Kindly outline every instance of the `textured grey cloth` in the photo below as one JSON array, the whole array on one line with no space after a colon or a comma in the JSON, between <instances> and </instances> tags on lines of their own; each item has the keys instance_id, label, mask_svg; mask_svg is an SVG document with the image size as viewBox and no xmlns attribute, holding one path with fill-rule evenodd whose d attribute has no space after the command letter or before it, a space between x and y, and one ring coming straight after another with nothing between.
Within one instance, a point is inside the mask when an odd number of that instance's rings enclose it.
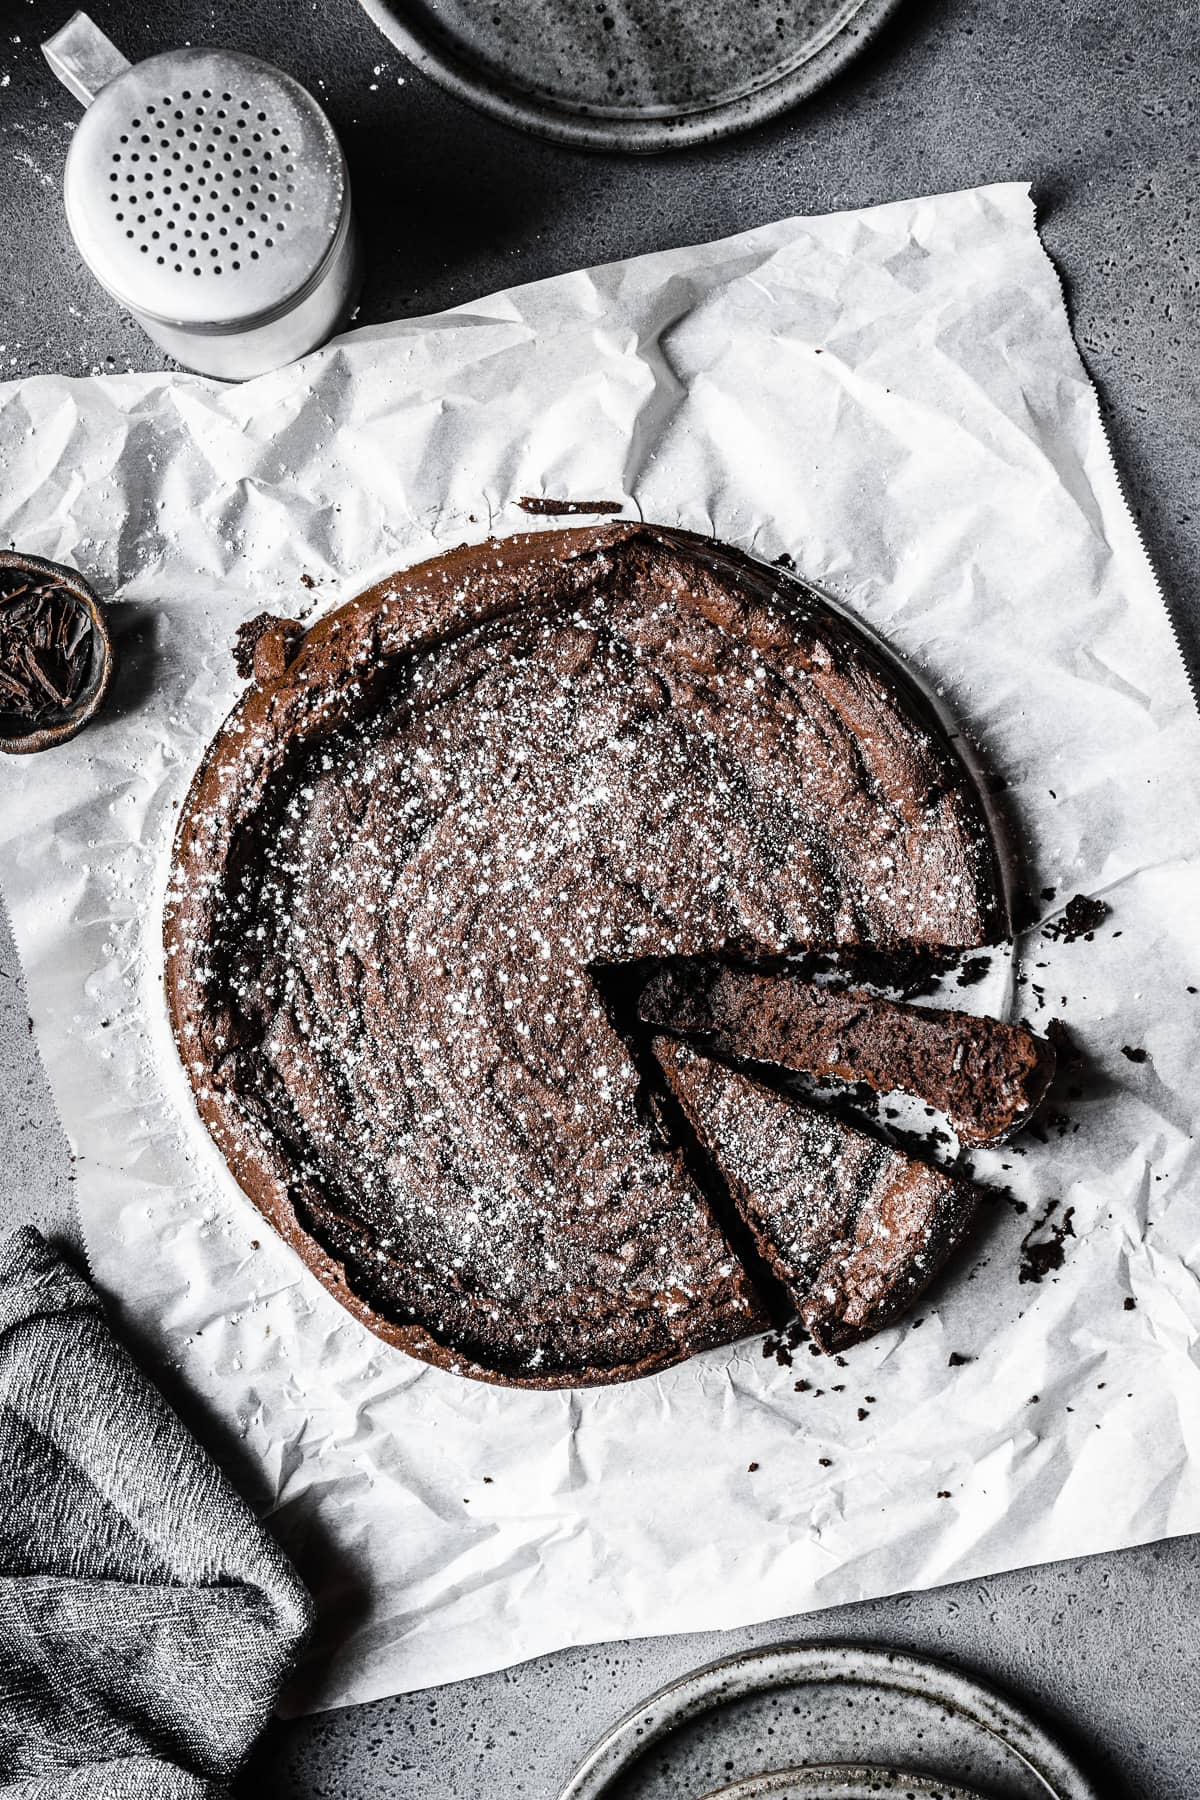
<instances>
[{"instance_id":1,"label":"textured grey cloth","mask_svg":"<svg viewBox=\"0 0 1200 1800\"><path fill-rule=\"evenodd\" d=\"M214 1800L223 1794L271 1712L311 1617L311 1602L295 1574L246 1506L113 1338L94 1291L28 1227L0 1241L0 1800Z\"/></svg>"}]
</instances>

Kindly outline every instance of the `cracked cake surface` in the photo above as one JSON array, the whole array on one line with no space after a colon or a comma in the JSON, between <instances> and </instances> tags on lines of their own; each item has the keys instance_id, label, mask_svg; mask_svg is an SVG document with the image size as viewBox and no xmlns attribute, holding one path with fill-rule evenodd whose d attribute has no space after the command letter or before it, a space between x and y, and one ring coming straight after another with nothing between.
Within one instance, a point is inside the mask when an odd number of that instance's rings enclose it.
<instances>
[{"instance_id":1,"label":"cracked cake surface","mask_svg":"<svg viewBox=\"0 0 1200 1800\"><path fill-rule=\"evenodd\" d=\"M764 1305L681 1148L665 1132L596 977L642 959L736 951L753 957L856 944L981 946L1004 931L1001 888L985 816L952 745L919 696L853 625L801 583L705 539L661 527L613 525L529 534L456 550L380 583L318 622L300 639L257 644L252 684L209 748L181 813L165 918L166 986L174 1032L201 1116L242 1187L342 1303L389 1342L457 1372L513 1384L563 1386L626 1379L761 1328Z\"/></svg>"}]
</instances>

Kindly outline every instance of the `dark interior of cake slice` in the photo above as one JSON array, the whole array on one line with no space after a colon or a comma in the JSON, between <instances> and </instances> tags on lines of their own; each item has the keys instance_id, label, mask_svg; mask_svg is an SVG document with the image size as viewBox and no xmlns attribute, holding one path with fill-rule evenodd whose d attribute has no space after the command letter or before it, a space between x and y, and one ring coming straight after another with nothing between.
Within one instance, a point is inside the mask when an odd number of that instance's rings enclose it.
<instances>
[{"instance_id":1,"label":"dark interior of cake slice","mask_svg":"<svg viewBox=\"0 0 1200 1800\"><path fill-rule=\"evenodd\" d=\"M717 958L667 961L650 972L637 997L637 1016L643 1026L677 1035L739 1065L764 1065L804 1077L867 1089L876 1097L906 1094L942 1115L964 1149L1003 1141L1026 1124L1046 1094L1056 1063L1052 1046L1026 1027L949 1008L933 1008L888 998L850 979L818 980L807 968L755 966Z\"/></svg>"},{"instance_id":2,"label":"dark interior of cake slice","mask_svg":"<svg viewBox=\"0 0 1200 1800\"><path fill-rule=\"evenodd\" d=\"M912 1152L917 1140L896 1141L866 1115L861 1093L853 1090L849 1108L792 1091L783 1067L764 1068L751 1056L741 1061L711 1028L711 1017L697 1013L695 982L681 999L678 976L700 970L741 966L726 958L696 958L593 969L593 975L643 1077L642 1103L667 1142L677 1146L777 1326L798 1316L818 1347L831 1354L893 1323L920 1297L967 1232L981 1196L978 1187ZM811 978L838 968L847 978L928 992L944 968L961 964L961 954L915 953L912 957L873 958L870 952L845 959L813 956L803 962L754 967L767 983ZM675 1037L656 1028L659 1013L670 1013Z\"/></svg>"}]
</instances>

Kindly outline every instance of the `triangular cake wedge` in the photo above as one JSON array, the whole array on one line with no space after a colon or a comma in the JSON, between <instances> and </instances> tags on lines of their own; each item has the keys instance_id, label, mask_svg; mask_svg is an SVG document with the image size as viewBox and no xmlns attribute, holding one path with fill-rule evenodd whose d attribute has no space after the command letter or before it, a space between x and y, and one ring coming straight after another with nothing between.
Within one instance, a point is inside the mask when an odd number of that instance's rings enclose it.
<instances>
[{"instance_id":1,"label":"triangular cake wedge","mask_svg":"<svg viewBox=\"0 0 1200 1800\"><path fill-rule=\"evenodd\" d=\"M965 1233L975 1213L979 1189L878 1141L829 1114L775 1093L756 1081L669 1038L657 1038L653 1046L671 1092L726 1183L733 1204L753 1234L763 1258L786 1289L818 1348L830 1354L895 1322L920 1297Z\"/></svg>"},{"instance_id":2,"label":"triangular cake wedge","mask_svg":"<svg viewBox=\"0 0 1200 1800\"><path fill-rule=\"evenodd\" d=\"M789 971L765 972L718 962L695 961L662 967L649 981L639 997L639 1017L650 1026L703 1039L705 1047L734 1060L774 1064L802 1075L865 1083L879 1095L902 1092L942 1111L964 1147L984 1145L1007 1139L1027 1122L1044 1097L1056 1066L1053 1047L1026 1027L959 1011L900 1004L858 989L840 990L816 985Z\"/></svg>"}]
</instances>

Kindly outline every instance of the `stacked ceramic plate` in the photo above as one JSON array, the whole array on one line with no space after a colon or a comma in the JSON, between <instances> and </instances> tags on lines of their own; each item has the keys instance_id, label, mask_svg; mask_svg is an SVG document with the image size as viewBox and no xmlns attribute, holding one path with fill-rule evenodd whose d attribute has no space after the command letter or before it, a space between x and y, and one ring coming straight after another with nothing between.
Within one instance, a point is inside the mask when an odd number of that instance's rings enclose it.
<instances>
[{"instance_id":1,"label":"stacked ceramic plate","mask_svg":"<svg viewBox=\"0 0 1200 1800\"><path fill-rule=\"evenodd\" d=\"M360 0L377 25L415 64L446 88L496 118L561 142L627 152L657 151L719 138L774 116L828 82L880 27L900 0L508 0L500 7L491 0Z\"/></svg>"},{"instance_id":2,"label":"stacked ceramic plate","mask_svg":"<svg viewBox=\"0 0 1200 1800\"><path fill-rule=\"evenodd\" d=\"M898 1800L983 1800L975 1791L932 1778L879 1768L829 1768L809 1767L749 1778L723 1787L707 1800L874 1800L891 1795Z\"/></svg>"},{"instance_id":3,"label":"stacked ceramic plate","mask_svg":"<svg viewBox=\"0 0 1200 1800\"><path fill-rule=\"evenodd\" d=\"M1101 1790L1043 1726L998 1692L941 1663L881 1648L857 1645L781 1645L749 1653L697 1670L659 1692L621 1721L592 1749L563 1789L559 1800L882 1800L1101 1800Z\"/></svg>"}]
</instances>

